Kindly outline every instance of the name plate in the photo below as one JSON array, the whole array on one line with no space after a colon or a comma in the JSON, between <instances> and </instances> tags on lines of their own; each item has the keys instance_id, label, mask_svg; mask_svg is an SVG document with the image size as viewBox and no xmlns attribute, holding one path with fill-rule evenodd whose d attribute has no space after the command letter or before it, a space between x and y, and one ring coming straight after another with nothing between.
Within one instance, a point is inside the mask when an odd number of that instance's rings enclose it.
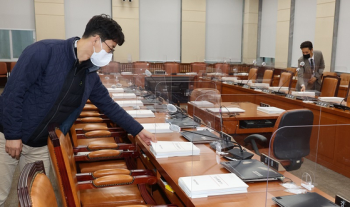
<instances>
[{"instance_id":1,"label":"name plate","mask_svg":"<svg viewBox=\"0 0 350 207\"><path fill-rule=\"evenodd\" d=\"M331 105L331 103L319 101L317 101L316 104L317 106L326 107L324 108L329 108Z\"/></svg>"},{"instance_id":2,"label":"name plate","mask_svg":"<svg viewBox=\"0 0 350 207\"><path fill-rule=\"evenodd\" d=\"M293 95L289 94L288 93L285 97L289 99L296 100L296 97Z\"/></svg>"},{"instance_id":3,"label":"name plate","mask_svg":"<svg viewBox=\"0 0 350 207\"><path fill-rule=\"evenodd\" d=\"M264 163L274 169L278 171L285 171L285 169L281 164L281 163L274 159L262 153L261 153L260 157L260 161Z\"/></svg>"},{"instance_id":4,"label":"name plate","mask_svg":"<svg viewBox=\"0 0 350 207\"><path fill-rule=\"evenodd\" d=\"M245 84L245 85L242 86L242 88L250 89L250 86L249 86Z\"/></svg>"},{"instance_id":5,"label":"name plate","mask_svg":"<svg viewBox=\"0 0 350 207\"><path fill-rule=\"evenodd\" d=\"M335 203L341 207L350 207L350 201L338 195L336 195L335 199Z\"/></svg>"},{"instance_id":6,"label":"name plate","mask_svg":"<svg viewBox=\"0 0 350 207\"><path fill-rule=\"evenodd\" d=\"M198 117L194 115L193 118L193 119L196 123L201 124L202 122L202 120Z\"/></svg>"},{"instance_id":7,"label":"name plate","mask_svg":"<svg viewBox=\"0 0 350 207\"><path fill-rule=\"evenodd\" d=\"M227 141L231 141L232 136L229 135L221 131L220 133L220 137L224 140Z\"/></svg>"},{"instance_id":8,"label":"name plate","mask_svg":"<svg viewBox=\"0 0 350 207\"><path fill-rule=\"evenodd\" d=\"M268 89L262 89L263 94L264 93L271 94L271 91Z\"/></svg>"}]
</instances>

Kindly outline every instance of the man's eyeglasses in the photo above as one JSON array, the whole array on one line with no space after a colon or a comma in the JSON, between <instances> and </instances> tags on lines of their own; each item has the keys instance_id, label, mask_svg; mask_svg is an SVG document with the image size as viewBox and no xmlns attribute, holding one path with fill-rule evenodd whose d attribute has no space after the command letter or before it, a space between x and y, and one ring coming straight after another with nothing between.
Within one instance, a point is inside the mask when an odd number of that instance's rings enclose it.
<instances>
[{"instance_id":1,"label":"man's eyeglasses","mask_svg":"<svg viewBox=\"0 0 350 207\"><path fill-rule=\"evenodd\" d=\"M114 53L115 50L112 48L104 41L104 42L106 45L110 50L109 54L110 53Z\"/></svg>"}]
</instances>

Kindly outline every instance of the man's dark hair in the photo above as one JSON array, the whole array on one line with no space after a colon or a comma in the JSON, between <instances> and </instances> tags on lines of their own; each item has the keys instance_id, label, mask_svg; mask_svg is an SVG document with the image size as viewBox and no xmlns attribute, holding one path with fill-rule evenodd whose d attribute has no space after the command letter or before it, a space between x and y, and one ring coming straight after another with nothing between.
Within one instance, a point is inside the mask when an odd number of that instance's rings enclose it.
<instances>
[{"instance_id":1,"label":"man's dark hair","mask_svg":"<svg viewBox=\"0 0 350 207\"><path fill-rule=\"evenodd\" d=\"M83 38L87 38L91 36L98 35L100 36L102 41L109 40L111 40L115 42L120 46L124 43L124 35L122 31L122 29L119 24L108 15L104 14L100 14L102 15L97 15L92 17L87 24L83 36Z\"/></svg>"},{"instance_id":2,"label":"man's dark hair","mask_svg":"<svg viewBox=\"0 0 350 207\"><path fill-rule=\"evenodd\" d=\"M307 48L309 48L311 51L313 49L313 45L312 42L308 41L306 41L302 43L301 42L300 49Z\"/></svg>"}]
</instances>

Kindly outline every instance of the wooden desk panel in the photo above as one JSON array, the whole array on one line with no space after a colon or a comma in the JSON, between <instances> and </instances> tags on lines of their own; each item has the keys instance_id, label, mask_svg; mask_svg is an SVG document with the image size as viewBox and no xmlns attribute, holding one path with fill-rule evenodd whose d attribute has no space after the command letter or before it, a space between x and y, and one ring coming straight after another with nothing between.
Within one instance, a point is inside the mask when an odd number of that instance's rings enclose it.
<instances>
[{"instance_id":1,"label":"wooden desk panel","mask_svg":"<svg viewBox=\"0 0 350 207\"><path fill-rule=\"evenodd\" d=\"M244 120L272 119L276 120L278 117L278 115L273 115L264 113L257 110L258 105L248 102L222 102L222 106L228 107L238 107L246 111L230 118L228 113L223 113L222 115L223 123L223 127L221 126L220 115L219 113L212 113L208 111L204 108L199 108L195 106L188 102L188 113L192 116L194 115L202 119L205 124L211 123L211 127L215 126L214 128L219 131L223 131L229 134L246 134L259 133L272 132L274 127L266 128L249 128L245 129L240 127L239 121Z\"/></svg>"}]
</instances>

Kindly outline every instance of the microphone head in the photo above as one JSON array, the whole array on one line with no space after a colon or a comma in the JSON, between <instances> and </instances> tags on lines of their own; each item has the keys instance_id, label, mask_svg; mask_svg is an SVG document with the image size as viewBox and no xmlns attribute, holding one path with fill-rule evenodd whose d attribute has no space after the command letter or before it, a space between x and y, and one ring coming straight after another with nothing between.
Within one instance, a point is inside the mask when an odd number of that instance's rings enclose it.
<instances>
[{"instance_id":1,"label":"microphone head","mask_svg":"<svg viewBox=\"0 0 350 207\"><path fill-rule=\"evenodd\" d=\"M121 83L117 83L116 86L116 87L121 88L122 86L122 84Z\"/></svg>"},{"instance_id":2,"label":"microphone head","mask_svg":"<svg viewBox=\"0 0 350 207\"><path fill-rule=\"evenodd\" d=\"M181 129L178 125L172 124L170 124L169 127L170 130L174 132L180 132L181 130Z\"/></svg>"},{"instance_id":3,"label":"microphone head","mask_svg":"<svg viewBox=\"0 0 350 207\"><path fill-rule=\"evenodd\" d=\"M152 77L152 74L147 68L145 71L146 76L150 77L151 75Z\"/></svg>"},{"instance_id":4,"label":"microphone head","mask_svg":"<svg viewBox=\"0 0 350 207\"><path fill-rule=\"evenodd\" d=\"M177 108L172 104L167 104L167 110L172 113L173 113L177 111Z\"/></svg>"},{"instance_id":5,"label":"microphone head","mask_svg":"<svg viewBox=\"0 0 350 207\"><path fill-rule=\"evenodd\" d=\"M253 65L256 65L256 60L253 60Z\"/></svg>"},{"instance_id":6,"label":"microphone head","mask_svg":"<svg viewBox=\"0 0 350 207\"><path fill-rule=\"evenodd\" d=\"M302 61L301 63L300 61L300 65L302 68L305 64L306 63Z\"/></svg>"},{"instance_id":7,"label":"microphone head","mask_svg":"<svg viewBox=\"0 0 350 207\"><path fill-rule=\"evenodd\" d=\"M301 68L297 68L296 71L298 72L300 69Z\"/></svg>"},{"instance_id":8,"label":"microphone head","mask_svg":"<svg viewBox=\"0 0 350 207\"><path fill-rule=\"evenodd\" d=\"M262 66L266 66L266 63L264 62L262 62Z\"/></svg>"}]
</instances>

